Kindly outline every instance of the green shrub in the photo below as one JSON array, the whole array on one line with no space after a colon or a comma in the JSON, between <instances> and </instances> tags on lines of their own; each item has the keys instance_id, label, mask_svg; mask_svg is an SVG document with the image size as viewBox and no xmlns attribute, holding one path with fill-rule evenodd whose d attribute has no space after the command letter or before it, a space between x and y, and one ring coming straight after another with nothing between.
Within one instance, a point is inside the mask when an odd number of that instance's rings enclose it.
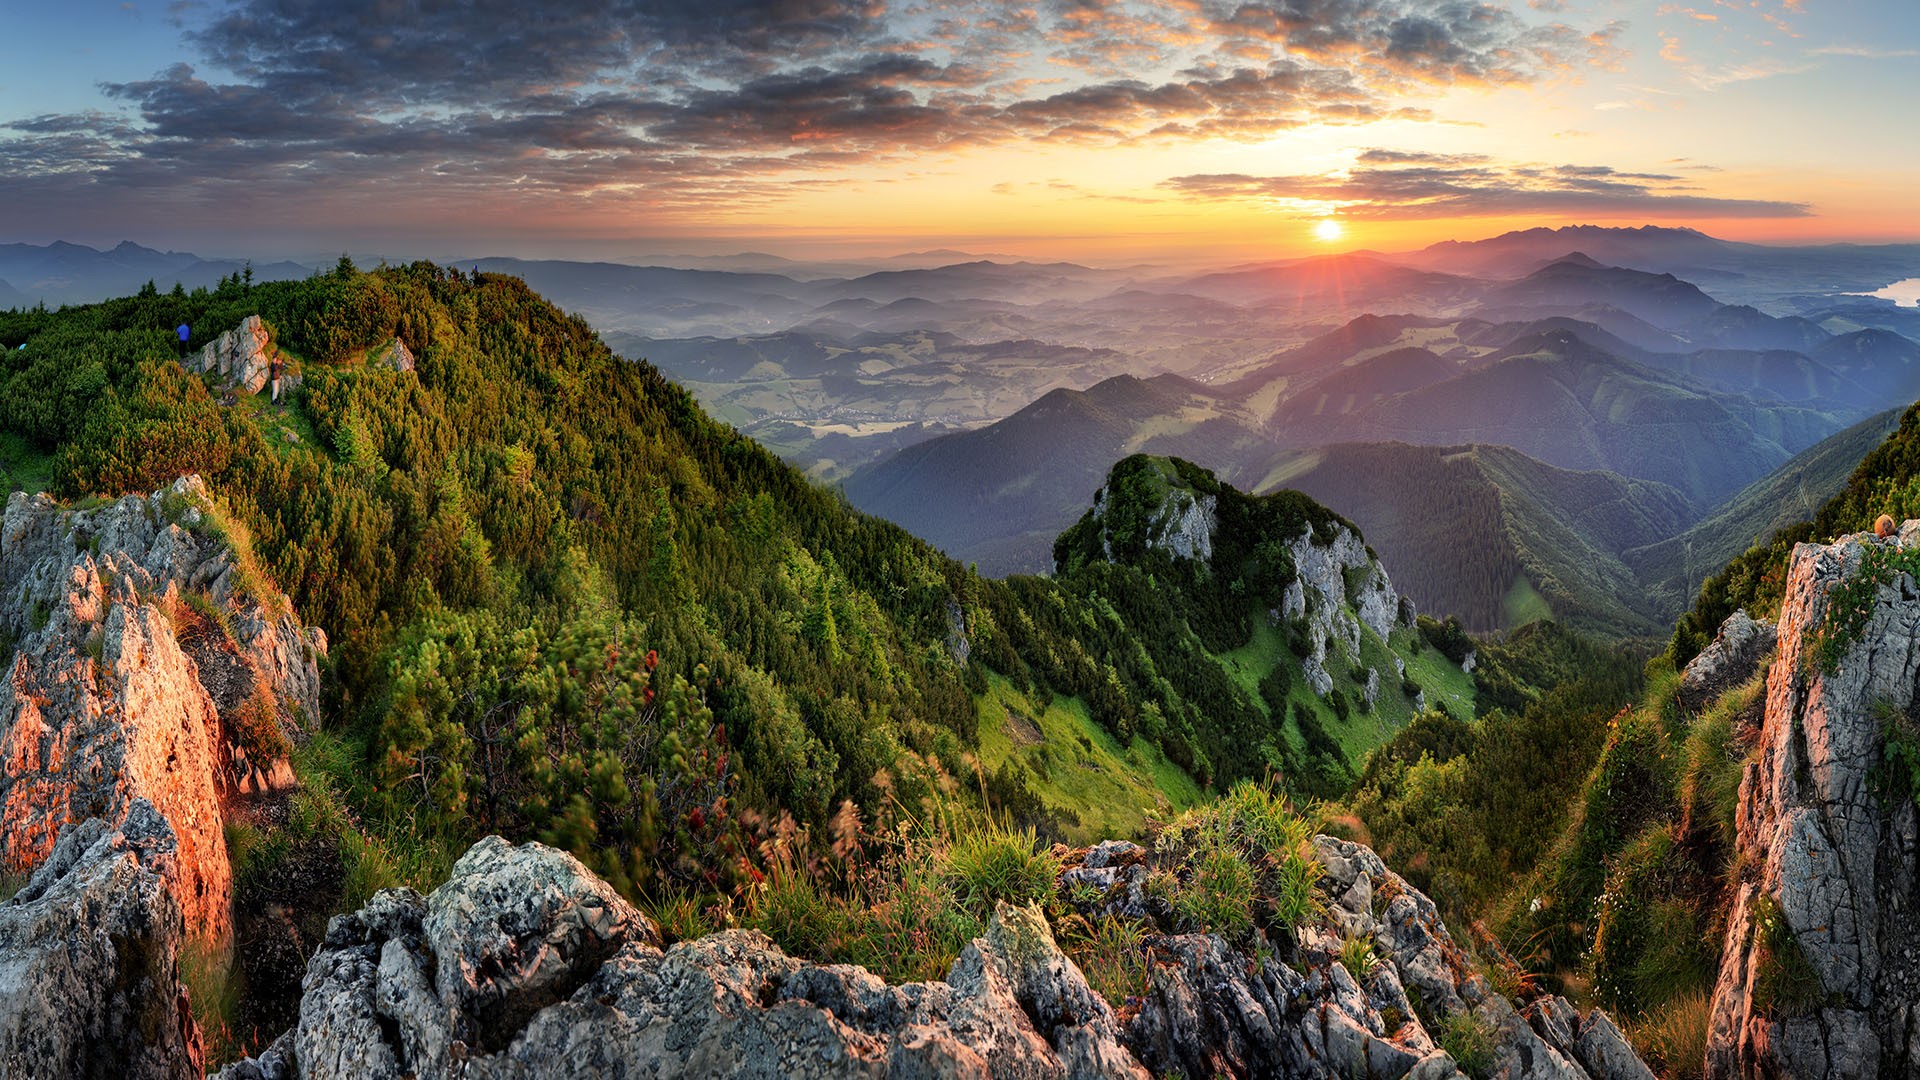
<instances>
[{"instance_id":1,"label":"green shrub","mask_svg":"<svg viewBox=\"0 0 1920 1080\"><path fill-rule=\"evenodd\" d=\"M1820 622L1805 628L1802 654L1811 672L1833 673L1846 653L1859 639L1870 617L1879 589L1904 573L1920 578L1920 550L1888 545L1868 544L1855 573L1835 585L1827 595L1824 616Z\"/></svg>"},{"instance_id":2,"label":"green shrub","mask_svg":"<svg viewBox=\"0 0 1920 1080\"><path fill-rule=\"evenodd\" d=\"M964 833L954 839L945 854L945 867L955 895L967 909L982 918L990 915L997 900L1021 906L1052 897L1060 870L1058 860L1048 851L1041 850L1033 829L1014 830L992 825L983 830Z\"/></svg>"},{"instance_id":3,"label":"green shrub","mask_svg":"<svg viewBox=\"0 0 1920 1080\"><path fill-rule=\"evenodd\" d=\"M1463 1011L1446 1018L1435 1034L1436 1040L1453 1059L1458 1068L1473 1080L1489 1080L1494 1066L1494 1036L1474 1013Z\"/></svg>"},{"instance_id":4,"label":"green shrub","mask_svg":"<svg viewBox=\"0 0 1920 1080\"><path fill-rule=\"evenodd\" d=\"M1920 800L1920 723L1910 710L1901 710L1884 701L1875 703L1874 712L1881 723L1883 736L1883 761L1878 784L1883 801L1892 801L1906 799Z\"/></svg>"},{"instance_id":5,"label":"green shrub","mask_svg":"<svg viewBox=\"0 0 1920 1080\"><path fill-rule=\"evenodd\" d=\"M1591 960L1597 997L1603 1004L1626 1015L1636 1015L1688 993L1711 987L1717 972L1718 950L1709 933L1705 915L1694 907L1703 891L1689 874L1688 867L1664 825L1655 824L1616 856L1597 908Z\"/></svg>"},{"instance_id":6,"label":"green shrub","mask_svg":"<svg viewBox=\"0 0 1920 1080\"><path fill-rule=\"evenodd\" d=\"M1208 848L1199 855L1175 902L1176 914L1185 928L1193 931L1218 934L1230 940L1237 940L1251 930L1253 925L1254 875L1247 862L1237 850L1223 844Z\"/></svg>"}]
</instances>

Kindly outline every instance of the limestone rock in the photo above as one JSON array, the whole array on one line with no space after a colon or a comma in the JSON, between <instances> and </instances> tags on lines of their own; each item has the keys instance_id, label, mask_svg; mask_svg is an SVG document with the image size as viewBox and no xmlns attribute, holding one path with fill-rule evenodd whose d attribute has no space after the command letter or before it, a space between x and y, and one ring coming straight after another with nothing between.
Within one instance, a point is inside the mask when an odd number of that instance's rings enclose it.
<instances>
[{"instance_id":1,"label":"limestone rock","mask_svg":"<svg viewBox=\"0 0 1920 1080\"><path fill-rule=\"evenodd\" d=\"M149 802L135 802L117 831L96 817L65 829L50 855L20 892L0 907L0 1076L170 1078L203 1075L203 1052L178 976L178 950L183 939L182 910L170 886L178 856L173 830Z\"/></svg>"},{"instance_id":2,"label":"limestone rock","mask_svg":"<svg viewBox=\"0 0 1920 1080\"><path fill-rule=\"evenodd\" d=\"M187 365L189 369L214 376L221 385L249 393L258 393L269 381L273 350L268 330L258 315L249 315L235 329L227 331L211 342Z\"/></svg>"},{"instance_id":3,"label":"limestone rock","mask_svg":"<svg viewBox=\"0 0 1920 1080\"><path fill-rule=\"evenodd\" d=\"M1688 709L1700 709L1727 691L1751 678L1758 669L1761 660L1774 649L1775 635L1773 623L1752 620L1743 609L1736 611L1723 622L1714 640L1689 663L1682 674L1678 696Z\"/></svg>"},{"instance_id":4,"label":"limestone rock","mask_svg":"<svg viewBox=\"0 0 1920 1080\"><path fill-rule=\"evenodd\" d=\"M389 343L376 360L376 364L400 372L409 372L415 370L415 358L402 341L396 337Z\"/></svg>"},{"instance_id":5,"label":"limestone rock","mask_svg":"<svg viewBox=\"0 0 1920 1080\"><path fill-rule=\"evenodd\" d=\"M245 760L230 738L241 711L262 703L289 724L318 711L318 660L326 643L292 618L281 596L243 597L229 546L210 531L212 503L199 478L187 477L149 497L130 496L92 510L65 510L45 496L12 495L0 524L0 626L15 642L0 689L0 864L15 870L32 868L48 855L64 825L97 817L113 827L141 800L149 801L169 823L179 852L169 869L188 926L195 934L218 940L226 937L231 886L223 833L222 796L289 781L284 762Z\"/></svg>"},{"instance_id":6,"label":"limestone rock","mask_svg":"<svg viewBox=\"0 0 1920 1080\"><path fill-rule=\"evenodd\" d=\"M1142 1077L1146 1075L1120 1041L1119 1020L1060 951L1038 911L1000 907L985 936L963 951L946 982L890 986L860 968L806 964L787 956L757 931L726 931L662 951L653 926L570 856L538 844L514 846L490 837L462 856L448 882L426 899L406 889L381 892L362 911L338 917L308 967L298 1026L267 1055L228 1067L227 1077L541 1077L578 1075L839 1077L843 1076Z\"/></svg>"},{"instance_id":7,"label":"limestone rock","mask_svg":"<svg viewBox=\"0 0 1920 1080\"><path fill-rule=\"evenodd\" d=\"M1920 584L1901 572L1876 583L1863 625L1828 671L1813 651L1834 589L1859 573L1867 549L1909 543L1860 533L1829 545L1799 544L1793 552L1778 627L1778 656L1769 673L1758 757L1742 779L1737 824L1741 877L1729 922L1712 1007L1706 1074L1714 1079L1776 1074L1806 1080L1913 1075L1920 1070L1920 1049L1908 1035L1920 1013L1920 925L1912 917L1920 852L1911 794L1880 781L1887 719L1914 709L1920 673ZM1799 952L1819 985L1792 1008L1755 1001L1755 987L1779 963L1783 948ZM1770 931L1758 924L1776 911L1785 928ZM1910 521L1899 537L1919 537Z\"/></svg>"},{"instance_id":8,"label":"limestone rock","mask_svg":"<svg viewBox=\"0 0 1920 1080\"><path fill-rule=\"evenodd\" d=\"M1398 1080L1465 1080L1422 1018L1471 1015L1490 1033L1499 1080L1646 1080L1645 1069L1603 1013L1581 1014L1556 998L1530 1006L1525 1017L1474 973L1429 901L1364 846L1323 836L1313 839L1328 915L1257 951L1214 935L1173 932L1172 908L1141 901L1138 886L1165 855L1121 840L1063 853L1062 898L1091 915L1130 903L1153 931L1143 986L1117 1013L1058 946L1042 910L998 905L984 935L962 950L944 981L893 985L860 968L809 963L787 956L758 931L729 930L662 950L652 925L570 856L541 845L482 840L457 863L448 882L427 898L404 889L381 892L361 911L337 917L308 966L298 1024L257 1059L234 1063L220 1074L230 1080L353 1077L511 1078L548 1076L1117 1078L1163 1075ZM1340 958L1346 937L1369 940L1379 961L1351 973Z\"/></svg>"}]
</instances>

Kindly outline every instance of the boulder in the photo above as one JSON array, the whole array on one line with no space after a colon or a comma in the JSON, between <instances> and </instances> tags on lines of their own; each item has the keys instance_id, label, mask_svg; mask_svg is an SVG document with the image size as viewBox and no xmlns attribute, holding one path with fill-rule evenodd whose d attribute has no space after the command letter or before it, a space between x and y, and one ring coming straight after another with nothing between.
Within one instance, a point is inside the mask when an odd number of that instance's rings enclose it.
<instances>
[{"instance_id":1,"label":"boulder","mask_svg":"<svg viewBox=\"0 0 1920 1080\"><path fill-rule=\"evenodd\" d=\"M398 338L394 338L382 351L376 361L377 365L386 367L398 372L407 372L415 370L415 358L404 343Z\"/></svg>"},{"instance_id":2,"label":"boulder","mask_svg":"<svg viewBox=\"0 0 1920 1080\"><path fill-rule=\"evenodd\" d=\"M222 1077L531 1077L612 1075L702 1077L935 1076L1101 1078L1147 1076L1121 1043L1118 1018L1063 954L1038 911L999 906L985 936L964 949L945 982L890 986L860 968L807 964L787 956L758 931L726 931L662 950L654 926L569 855L538 844L512 845L490 837L461 857L447 883L426 898L409 890L384 890L359 912L337 917L307 969L299 1023L260 1057L228 1065Z\"/></svg>"},{"instance_id":3,"label":"boulder","mask_svg":"<svg viewBox=\"0 0 1920 1080\"><path fill-rule=\"evenodd\" d=\"M1774 650L1775 630L1773 623L1752 620L1743 609L1736 611L1723 622L1712 642L1686 666L1682 674L1678 693L1683 706L1693 710L1701 709L1729 690L1753 677L1762 659Z\"/></svg>"},{"instance_id":4,"label":"boulder","mask_svg":"<svg viewBox=\"0 0 1920 1080\"><path fill-rule=\"evenodd\" d=\"M50 854L22 890L0 906L0 1077L118 1077L159 1080L203 1075L203 1050L178 974L179 952L184 935L183 912L171 886L179 854L172 829L150 802L134 802L118 829L95 817L64 829Z\"/></svg>"},{"instance_id":5,"label":"boulder","mask_svg":"<svg viewBox=\"0 0 1920 1080\"><path fill-rule=\"evenodd\" d=\"M207 345L188 367L215 377L220 385L249 393L257 393L269 383L273 350L269 332L259 315L249 315L234 329L225 332Z\"/></svg>"}]
</instances>

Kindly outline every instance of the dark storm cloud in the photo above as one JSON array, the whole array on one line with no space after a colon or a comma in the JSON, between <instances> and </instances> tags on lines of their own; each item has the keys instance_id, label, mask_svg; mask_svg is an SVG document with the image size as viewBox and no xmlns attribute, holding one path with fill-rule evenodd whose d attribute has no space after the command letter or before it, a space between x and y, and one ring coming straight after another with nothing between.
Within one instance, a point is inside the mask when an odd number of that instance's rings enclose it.
<instances>
[{"instance_id":1,"label":"dark storm cloud","mask_svg":"<svg viewBox=\"0 0 1920 1080\"><path fill-rule=\"evenodd\" d=\"M1798 217L1810 212L1803 203L1721 198L1704 195L1676 175L1621 172L1606 166L1502 164L1472 155L1442 155L1369 150L1346 176L1257 176L1242 174L1199 174L1171 178L1161 186L1181 197L1211 200L1294 200L1338 205L1338 213L1345 217L1391 219L1543 213L1561 214L1684 215L1691 217Z\"/></svg>"},{"instance_id":2,"label":"dark storm cloud","mask_svg":"<svg viewBox=\"0 0 1920 1080\"><path fill-rule=\"evenodd\" d=\"M0 198L45 198L57 176L62 202L127 188L197 203L213 188L232 206L231 180L245 175L249 199L376 184L382 207L496 190L506 199L623 199L657 207L727 199L766 200L807 173L967 146L1042 140L1096 145L1202 136L1257 139L1300 124L1425 116L1398 103L1411 86L1460 82L1528 82L1607 57L1608 32L1532 23L1502 4L1400 0L1163 0L1045 0L1039 4L912 0L603 0L435 2L431 0L233 0L186 34L195 62L103 88L124 111L36 117L0 129Z\"/></svg>"}]
</instances>

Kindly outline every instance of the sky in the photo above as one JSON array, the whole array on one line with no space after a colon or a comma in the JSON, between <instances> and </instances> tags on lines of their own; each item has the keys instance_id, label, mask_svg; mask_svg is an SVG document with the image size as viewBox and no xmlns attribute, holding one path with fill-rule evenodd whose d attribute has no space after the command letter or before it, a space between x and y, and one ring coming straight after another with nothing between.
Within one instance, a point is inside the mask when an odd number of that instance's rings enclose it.
<instances>
[{"instance_id":1,"label":"sky","mask_svg":"<svg viewBox=\"0 0 1920 1080\"><path fill-rule=\"evenodd\" d=\"M332 251L619 258L657 252L767 251L795 257L852 257L940 247L1086 260L1283 257L1359 248L1393 251L1542 224L1685 224L1726 238L1784 243L1920 241L1920 148L1912 117L1920 76L1920 7L1911 0L1700 0L1696 4L1562 0L1037 0L1009 4L913 0L644 0L640 3L394 0L11 3L0 14L0 241L118 243L254 256Z\"/></svg>"}]
</instances>

